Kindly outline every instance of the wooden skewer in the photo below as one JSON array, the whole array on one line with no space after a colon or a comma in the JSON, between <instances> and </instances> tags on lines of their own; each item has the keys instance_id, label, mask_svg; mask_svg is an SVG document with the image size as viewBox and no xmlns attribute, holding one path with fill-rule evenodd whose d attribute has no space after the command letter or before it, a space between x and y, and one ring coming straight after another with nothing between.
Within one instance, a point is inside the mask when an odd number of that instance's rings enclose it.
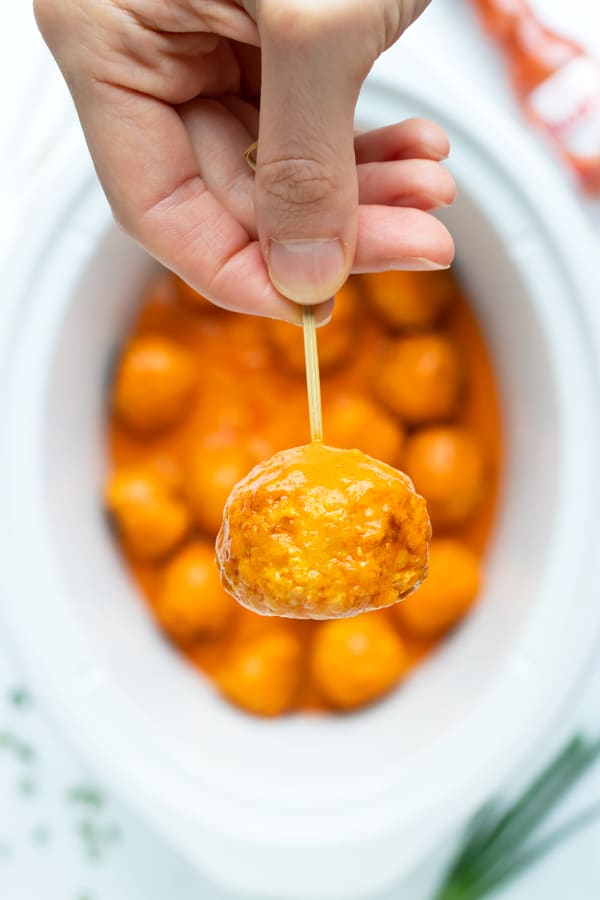
<instances>
[{"instance_id":1,"label":"wooden skewer","mask_svg":"<svg viewBox=\"0 0 600 900\"><path fill-rule=\"evenodd\" d=\"M314 305L303 306L303 313L302 317L304 341L306 379L309 411L310 433L312 442L323 442L323 435L320 378Z\"/></svg>"},{"instance_id":2,"label":"wooden skewer","mask_svg":"<svg viewBox=\"0 0 600 900\"><path fill-rule=\"evenodd\" d=\"M315 316L314 306L303 306L302 320L304 341L306 379L308 402L311 442L323 442L322 413L319 366ZM253 142L244 153L244 157L251 170L256 172L256 160L257 142Z\"/></svg>"}]
</instances>

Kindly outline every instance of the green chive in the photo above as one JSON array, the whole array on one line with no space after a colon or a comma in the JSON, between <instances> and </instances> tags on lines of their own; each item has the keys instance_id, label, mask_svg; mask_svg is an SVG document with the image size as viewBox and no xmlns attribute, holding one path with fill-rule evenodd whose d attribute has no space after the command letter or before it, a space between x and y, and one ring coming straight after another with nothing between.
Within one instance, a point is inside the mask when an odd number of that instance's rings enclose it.
<instances>
[{"instance_id":1,"label":"green chive","mask_svg":"<svg viewBox=\"0 0 600 900\"><path fill-rule=\"evenodd\" d=\"M434 900L480 900L511 880L559 844L600 816L600 804L592 807L533 843L527 843L555 806L576 783L600 755L600 740L591 741L579 736L569 743L535 780L519 799L505 813L499 813L496 805L490 804L477 815L467 833L463 849L459 852Z\"/></svg>"}]
</instances>

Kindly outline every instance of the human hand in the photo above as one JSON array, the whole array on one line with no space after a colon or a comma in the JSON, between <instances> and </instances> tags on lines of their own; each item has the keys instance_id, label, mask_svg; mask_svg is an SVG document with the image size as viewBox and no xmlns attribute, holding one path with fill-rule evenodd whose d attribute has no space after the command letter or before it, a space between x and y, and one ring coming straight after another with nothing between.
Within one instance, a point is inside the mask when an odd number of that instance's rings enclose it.
<instances>
[{"instance_id":1,"label":"human hand","mask_svg":"<svg viewBox=\"0 0 600 900\"><path fill-rule=\"evenodd\" d=\"M299 322L299 303L321 303L317 319L327 319L332 304L326 302L352 272L446 267L452 261L453 245L445 227L426 211L453 201L455 183L439 162L449 153L446 135L432 122L413 120L355 136L352 123L359 90L374 61L424 9L429 0L209 0L36 0L36 18L73 95L95 166L118 223L151 253L215 303L225 308ZM259 146L255 179L244 159L244 151L258 136Z\"/></svg>"}]
</instances>

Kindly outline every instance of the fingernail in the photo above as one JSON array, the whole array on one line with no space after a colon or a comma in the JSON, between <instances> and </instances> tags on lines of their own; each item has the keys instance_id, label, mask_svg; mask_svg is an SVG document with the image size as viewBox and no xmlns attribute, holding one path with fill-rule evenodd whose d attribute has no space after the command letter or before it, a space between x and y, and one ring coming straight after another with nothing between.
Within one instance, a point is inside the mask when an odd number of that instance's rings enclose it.
<instances>
[{"instance_id":1,"label":"fingernail","mask_svg":"<svg viewBox=\"0 0 600 900\"><path fill-rule=\"evenodd\" d=\"M356 274L366 273L396 271L437 271L450 269L452 265L443 265L424 258L411 258L400 258L384 261L368 266L354 266L352 272Z\"/></svg>"},{"instance_id":2,"label":"fingernail","mask_svg":"<svg viewBox=\"0 0 600 900\"><path fill-rule=\"evenodd\" d=\"M317 239L315 240L291 240L283 242L271 240L268 251L267 263L271 280L280 293L297 302L307 304L323 302L336 293L343 283L346 276L345 258L341 242L337 239Z\"/></svg>"},{"instance_id":3,"label":"fingernail","mask_svg":"<svg viewBox=\"0 0 600 900\"><path fill-rule=\"evenodd\" d=\"M334 308L335 298L331 298L331 299L318 305L315 310L315 316L316 324L318 328L328 324L332 319Z\"/></svg>"},{"instance_id":4,"label":"fingernail","mask_svg":"<svg viewBox=\"0 0 600 900\"><path fill-rule=\"evenodd\" d=\"M394 267L400 270L409 271L433 271L446 270L450 268L450 265L440 264L434 261L424 258L407 258L401 261L398 261Z\"/></svg>"},{"instance_id":5,"label":"fingernail","mask_svg":"<svg viewBox=\"0 0 600 900\"><path fill-rule=\"evenodd\" d=\"M438 146L428 145L424 145L424 152L429 159L436 161L441 162L449 158L450 154L450 149L448 152L442 151L441 153Z\"/></svg>"}]
</instances>

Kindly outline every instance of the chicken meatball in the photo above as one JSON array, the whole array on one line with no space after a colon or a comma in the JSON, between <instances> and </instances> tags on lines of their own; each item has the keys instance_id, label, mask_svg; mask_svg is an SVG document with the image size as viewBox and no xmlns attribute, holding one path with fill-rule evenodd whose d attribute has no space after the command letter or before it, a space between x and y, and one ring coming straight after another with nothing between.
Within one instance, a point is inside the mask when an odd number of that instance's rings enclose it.
<instances>
[{"instance_id":1,"label":"chicken meatball","mask_svg":"<svg viewBox=\"0 0 600 900\"><path fill-rule=\"evenodd\" d=\"M325 399L324 409L325 427L328 444L345 449L359 449L371 456L379 458L391 465L396 465L399 461L405 438L403 427L387 412L361 393L348 391L341 393L336 391L335 395Z\"/></svg>"},{"instance_id":2,"label":"chicken meatball","mask_svg":"<svg viewBox=\"0 0 600 900\"><path fill-rule=\"evenodd\" d=\"M404 467L418 490L426 498L434 528L444 528L461 524L470 518L478 506L485 490L485 463L481 447L474 434L467 428L460 426L441 426L422 429L411 436L407 442L404 457Z\"/></svg>"},{"instance_id":3,"label":"chicken meatball","mask_svg":"<svg viewBox=\"0 0 600 900\"><path fill-rule=\"evenodd\" d=\"M450 271L445 270L433 272L392 271L388 272L362 275L361 279L370 304L376 314L390 329L407 330L418 330L430 328L437 324L457 293L456 283Z\"/></svg>"},{"instance_id":4,"label":"chicken meatball","mask_svg":"<svg viewBox=\"0 0 600 900\"><path fill-rule=\"evenodd\" d=\"M117 372L114 393L114 406L116 415L123 425L142 435L151 435L178 424L184 417L196 385L196 372L192 357L187 350L174 342L160 336L147 335L137 337L131 342L122 358Z\"/></svg>"},{"instance_id":5,"label":"chicken meatball","mask_svg":"<svg viewBox=\"0 0 600 900\"><path fill-rule=\"evenodd\" d=\"M310 660L310 672L314 683L321 696L333 707L347 710L362 706L379 698L396 685L407 669L407 656L402 639L382 613L358 616L354 618L327 622L319 625L314 638Z\"/></svg>"},{"instance_id":6,"label":"chicken meatball","mask_svg":"<svg viewBox=\"0 0 600 900\"><path fill-rule=\"evenodd\" d=\"M221 524L224 505L231 490L242 477L247 474L258 459L244 444L207 445L198 444L190 455L185 478L185 490L194 520L200 529L209 534L216 534Z\"/></svg>"},{"instance_id":7,"label":"chicken meatball","mask_svg":"<svg viewBox=\"0 0 600 900\"><path fill-rule=\"evenodd\" d=\"M394 611L400 624L410 633L418 637L428 638L438 636L456 624L465 614L474 602L479 591L481 578L479 558L471 549L459 540L448 538L442 538L431 541L428 577L418 590L404 603L398 605Z\"/></svg>"},{"instance_id":8,"label":"chicken meatball","mask_svg":"<svg viewBox=\"0 0 600 900\"><path fill-rule=\"evenodd\" d=\"M187 546L170 560L164 571L160 588L154 608L158 620L165 632L181 645L188 645L197 640L221 636L227 629L237 605L221 586L214 555L214 548L211 543L197 540Z\"/></svg>"},{"instance_id":9,"label":"chicken meatball","mask_svg":"<svg viewBox=\"0 0 600 900\"><path fill-rule=\"evenodd\" d=\"M169 479L160 475L152 465L138 465L120 467L112 475L107 485L105 499L107 509L120 533L127 548L134 556L142 560L157 560L169 554L183 539L190 527L190 518L187 507L181 500Z\"/></svg>"},{"instance_id":10,"label":"chicken meatball","mask_svg":"<svg viewBox=\"0 0 600 900\"><path fill-rule=\"evenodd\" d=\"M302 644L298 637L290 633L283 628L279 628L234 646L217 672L216 679L217 685L227 699L239 707L253 714L268 717L280 715L292 709L301 685L302 669Z\"/></svg>"},{"instance_id":11,"label":"chicken meatball","mask_svg":"<svg viewBox=\"0 0 600 900\"><path fill-rule=\"evenodd\" d=\"M409 425L416 425L446 419L455 414L464 381L463 365L458 350L450 338L442 334L432 333L401 338L393 342L375 372L373 379L373 389L379 401L387 407Z\"/></svg>"},{"instance_id":12,"label":"chicken meatball","mask_svg":"<svg viewBox=\"0 0 600 900\"><path fill-rule=\"evenodd\" d=\"M242 605L261 613L297 618L330 619L389 606L413 592L426 575L430 524L424 499L416 494L409 479L399 471L356 450L339 450L316 443L281 452L255 467L231 492L224 510L223 523L217 539L217 553L223 585Z\"/></svg>"}]
</instances>

